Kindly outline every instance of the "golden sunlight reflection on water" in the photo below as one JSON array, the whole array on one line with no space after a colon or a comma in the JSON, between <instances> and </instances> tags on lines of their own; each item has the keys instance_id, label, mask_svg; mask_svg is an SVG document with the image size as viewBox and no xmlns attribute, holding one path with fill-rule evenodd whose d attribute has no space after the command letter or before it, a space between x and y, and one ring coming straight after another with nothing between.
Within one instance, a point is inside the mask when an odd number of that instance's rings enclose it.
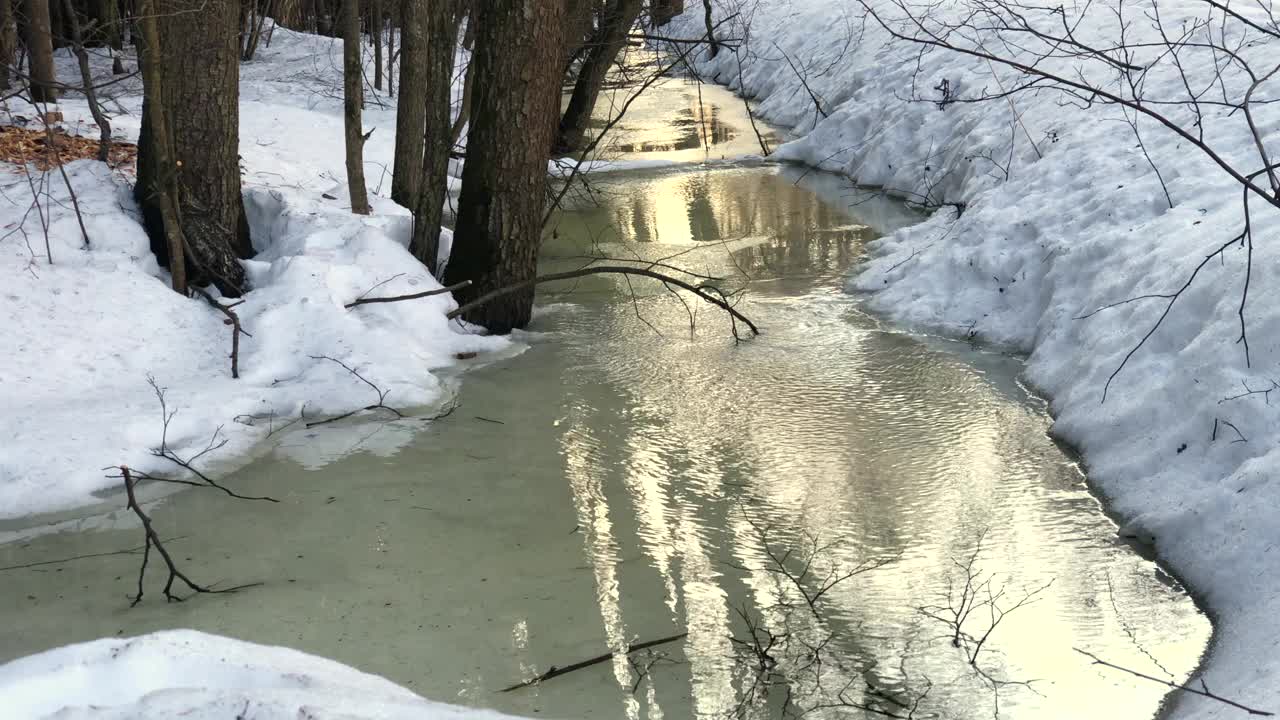
<instances>
[{"instance_id":1,"label":"golden sunlight reflection on water","mask_svg":"<svg viewBox=\"0 0 1280 720\"><path fill-rule=\"evenodd\" d=\"M171 605L152 600L127 610L137 557L124 555L8 573L0 589L0 661L78 639L185 626L302 649L387 676L429 697L546 718L778 718L786 703L815 717L857 717L852 704L923 718L1069 719L1154 717L1163 699L1161 686L1090 665L1073 647L1176 682L1190 674L1209 638L1209 624L1174 582L1119 541L1072 461L1046 437L1050 419L1016 382L1019 360L982 350L885 331L840 290L842 278L876 234L912 219L893 203L871 201L846 212L847 192L832 178L769 165L634 173L605 180L558 217L544 252L547 270L576 266L585 254L659 259L679 252L679 264L748 291L738 306L762 326L763 336L737 345L716 309L696 306L696 333L684 306L660 286L599 278L548 288L523 355L479 363L460 383L459 410L444 421L354 422L286 433L270 455L226 479L227 485L281 498L281 505L244 503L212 493L186 492L156 502L151 514L194 578L226 584L264 580L262 588ZM0 566L133 547L139 533L125 512L64 532L36 531L0 546ZM962 595L978 603L965 627L970 651L992 622L987 597L1006 610L1030 593L1029 603L1004 617L972 664L939 617ZM618 647L682 632L682 640L509 693L502 687ZM804 577L810 596L855 568L892 561L827 587L812 610L779 568ZM741 127L740 102L707 87L719 120ZM755 625L760 642L775 639L765 659L742 649ZM631 122L639 127L664 110L658 97ZM969 557L976 583L963 595ZM660 129L639 134L662 146Z\"/></svg>"}]
</instances>

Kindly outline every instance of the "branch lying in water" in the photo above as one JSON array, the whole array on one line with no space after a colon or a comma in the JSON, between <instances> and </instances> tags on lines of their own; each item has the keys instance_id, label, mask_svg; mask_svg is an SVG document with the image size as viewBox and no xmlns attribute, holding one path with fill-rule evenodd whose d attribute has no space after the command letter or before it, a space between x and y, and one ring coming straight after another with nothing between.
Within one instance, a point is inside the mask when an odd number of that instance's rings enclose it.
<instances>
[{"instance_id":1,"label":"branch lying in water","mask_svg":"<svg viewBox=\"0 0 1280 720\"><path fill-rule=\"evenodd\" d=\"M1218 695L1209 690L1202 677L1199 681L1200 688L1185 685L1181 685L1174 682L1149 675L1118 665L1106 661L1094 654L1077 648L1072 648L1077 652L1091 659L1093 664L1121 671L1137 677L1161 684L1173 689L1197 695L1220 702L1243 711L1252 716L1272 717L1275 713L1252 708Z\"/></svg>"},{"instance_id":2,"label":"branch lying in water","mask_svg":"<svg viewBox=\"0 0 1280 720\"><path fill-rule=\"evenodd\" d=\"M223 589L216 589L195 583L177 567L151 523L151 518L143 511L134 493L134 480L128 466L119 466L124 482L128 501L127 506L140 520L144 530L145 542L143 549L143 557L138 576L137 592L132 601L131 606L135 606L142 601L144 593L143 583L151 550L153 546L167 566L168 576L163 592L168 601L184 601L184 597L174 594L173 587L175 581L179 580L195 593L217 594L222 593L233 593L239 590L257 586L262 583L251 583Z\"/></svg>"},{"instance_id":3,"label":"branch lying in water","mask_svg":"<svg viewBox=\"0 0 1280 720\"><path fill-rule=\"evenodd\" d=\"M501 692L509 692L540 683L567 673L595 665L612 659L617 653L610 652L563 667L552 666L550 670L534 678L504 688ZM633 645L628 648L625 654L627 655L646 649L680 640L686 637L688 633L680 633L674 635Z\"/></svg>"},{"instance_id":4,"label":"branch lying in water","mask_svg":"<svg viewBox=\"0 0 1280 720\"><path fill-rule=\"evenodd\" d=\"M734 334L737 339L736 322L740 321L750 329L752 336L760 335L760 331L753 322L729 303L726 295L717 288L708 284L695 285L649 268L618 266L594 266L575 270L539 276L522 282L490 291L463 305L448 314L448 319L455 319L470 311L498 298L543 283L567 280L598 274L615 274L640 276L655 279L669 286L674 286L692 293L705 301L718 307L728 313L734 322Z\"/></svg>"}]
</instances>

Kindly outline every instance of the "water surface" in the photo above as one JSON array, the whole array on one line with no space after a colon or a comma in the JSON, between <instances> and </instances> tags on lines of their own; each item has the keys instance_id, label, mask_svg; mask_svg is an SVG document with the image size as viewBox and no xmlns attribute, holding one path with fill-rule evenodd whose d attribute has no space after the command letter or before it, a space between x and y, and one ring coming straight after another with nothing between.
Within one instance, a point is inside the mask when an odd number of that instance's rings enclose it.
<instances>
[{"instance_id":1,"label":"water surface","mask_svg":"<svg viewBox=\"0 0 1280 720\"><path fill-rule=\"evenodd\" d=\"M1176 582L1122 544L1070 458L1048 438L1045 408L1016 382L1020 360L965 345L918 338L883 327L839 288L869 239L915 218L887 200L849 205L836 179L759 163L749 167L698 166L611 176L557 217L543 253L546 271L582 266L587 256L660 261L711 277L764 332L738 343L723 312L650 281L594 277L547 288L522 355L477 359L455 388L457 410L438 422L373 418L281 433L265 457L225 480L241 491L278 497L281 504L243 502L204 490L175 494L148 505L158 527L191 577L213 584L265 583L247 591L166 605L153 575L143 604L129 609L139 557L118 555L1 571L0 660L92 637L186 626L325 655L395 680L436 699L549 717L676 718L772 717L825 704L845 704L813 716L859 717L858 705L915 717L1008 718L1154 717L1162 703L1162 687L1090 665L1076 647L1144 672L1181 681L1195 668L1210 626ZM0 548L0 567L127 549L141 542L133 517L120 510L79 524L79 532L17 531ZM684 632L686 638L517 691L499 692L508 685L619 647ZM963 628L977 638L992 624L987 599L1008 611L971 664L974 640L955 648L942 615L963 596L980 603ZM688 124L663 124L657 101L632 120L653 148L687 132ZM720 118L741 133L740 102L710 87L701 90ZM769 661L742 649L754 625ZM885 564L832 584L856 569Z\"/></svg>"}]
</instances>

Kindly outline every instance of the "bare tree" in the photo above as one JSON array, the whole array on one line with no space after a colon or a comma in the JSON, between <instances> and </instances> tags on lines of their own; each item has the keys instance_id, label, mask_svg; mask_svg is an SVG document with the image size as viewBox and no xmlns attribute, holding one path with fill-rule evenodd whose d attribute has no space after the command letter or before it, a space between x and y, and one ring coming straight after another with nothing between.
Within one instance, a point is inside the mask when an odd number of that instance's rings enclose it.
<instances>
[{"instance_id":1,"label":"bare tree","mask_svg":"<svg viewBox=\"0 0 1280 720\"><path fill-rule=\"evenodd\" d=\"M139 140L138 181L134 192L142 207L153 250L161 263L171 264L168 222L181 222L189 278L194 285L215 284L225 296L239 296L248 289L241 260L253 254L241 191L239 144L239 3L235 0L204 0L194 7L185 0L150 0L145 4L154 10L149 17L139 10L138 21L154 20L155 37L143 60L156 60L143 76L160 80L160 90L145 92L143 122ZM151 121L163 114L172 143L163 150ZM170 186L177 213L164 213L156 187Z\"/></svg>"},{"instance_id":2,"label":"bare tree","mask_svg":"<svg viewBox=\"0 0 1280 720\"><path fill-rule=\"evenodd\" d=\"M400 94L398 98L391 192L391 198L401 205L411 209L416 209L422 174L427 103L427 5L425 0L400 0Z\"/></svg>"},{"instance_id":3,"label":"bare tree","mask_svg":"<svg viewBox=\"0 0 1280 720\"><path fill-rule=\"evenodd\" d=\"M609 0L601 17L600 25L591 38L576 79L569 103L560 121L557 151L566 152L579 148L607 74L627 41L629 32L642 11L642 0Z\"/></svg>"},{"instance_id":4,"label":"bare tree","mask_svg":"<svg viewBox=\"0 0 1280 720\"><path fill-rule=\"evenodd\" d=\"M496 0L478 5L476 14L475 87L472 102L472 121L452 255L445 273L445 285L471 279L474 285L461 291L459 301L464 304L491 291L530 280L535 276L547 179L547 167L559 105L559 94L564 46L566 0L527 3L514 0ZM464 318L500 333L525 325L531 317L534 291L532 285L470 310Z\"/></svg>"},{"instance_id":5,"label":"bare tree","mask_svg":"<svg viewBox=\"0 0 1280 720\"><path fill-rule=\"evenodd\" d=\"M177 168L174 158L173 141L164 107L163 75L160 70L162 61L154 0L136 0L140 17L136 22L143 38L138 51L144 78L144 126L148 127L152 161L161 171L153 173L150 187L143 186L143 179L139 178L139 191L149 193L160 216L173 290L186 295L188 288L186 273L186 244L182 234L182 224L177 203Z\"/></svg>"},{"instance_id":6,"label":"bare tree","mask_svg":"<svg viewBox=\"0 0 1280 720\"><path fill-rule=\"evenodd\" d=\"M342 0L342 10L344 101L345 154L351 212L366 215L371 212L363 169L363 147L367 136L363 133L362 118L363 96L363 74L361 60L361 48L359 0Z\"/></svg>"},{"instance_id":7,"label":"bare tree","mask_svg":"<svg viewBox=\"0 0 1280 720\"><path fill-rule=\"evenodd\" d=\"M32 100L36 102L51 102L56 100L58 95L56 75L53 58L53 41L50 0L23 0L24 13L22 20L23 39L27 49L31 81L30 90Z\"/></svg>"},{"instance_id":8,"label":"bare tree","mask_svg":"<svg viewBox=\"0 0 1280 720\"><path fill-rule=\"evenodd\" d=\"M425 88L426 109L422 134L424 140L421 178L415 203L414 223L410 251L436 275L441 221L447 186L449 154L452 147L450 102L458 24L461 20L458 0L437 0L428 7L425 24L427 41Z\"/></svg>"}]
</instances>

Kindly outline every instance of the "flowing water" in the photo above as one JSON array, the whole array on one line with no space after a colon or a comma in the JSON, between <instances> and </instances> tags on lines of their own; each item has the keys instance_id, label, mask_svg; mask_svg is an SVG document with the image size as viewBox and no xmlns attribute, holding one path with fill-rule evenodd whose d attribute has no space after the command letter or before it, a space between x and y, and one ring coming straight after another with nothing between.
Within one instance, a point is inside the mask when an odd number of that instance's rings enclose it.
<instances>
[{"instance_id":1,"label":"flowing water","mask_svg":"<svg viewBox=\"0 0 1280 720\"><path fill-rule=\"evenodd\" d=\"M661 718L779 717L784 711L859 718L858 706L923 718L1142 718L1158 714L1163 687L1092 664L1075 647L1148 674L1183 681L1210 638L1209 623L1175 581L1119 540L1074 461L1050 440L1045 407L1017 383L1018 358L896 331L866 315L840 285L871 237L919 218L888 200L851 197L836 178L750 160L625 173L599 178L556 219L543 255L547 271L581 266L586 256L655 260L713 277L764 333L753 340L715 307L646 279L594 277L546 288L522 353L475 360L454 386L456 411L435 422L365 419L277 434L266 455L224 481L239 490L281 498L281 504L244 502L206 491L178 492L149 506L184 570L202 582L264 582L263 586L166 605L153 576L147 599L131 609L138 555L112 555L0 571L0 661L66 642L173 627L191 627L325 655L400 682L431 698L544 717ZM626 157L736 156L757 144L739 101L721 90L671 81L633 112L621 140ZM129 513L117 511L56 527L10 530L0 538L0 568L137 547L141 533ZM687 632L683 638L508 693L501 688L612 649ZM971 607L955 648L952 608Z\"/></svg>"}]
</instances>

